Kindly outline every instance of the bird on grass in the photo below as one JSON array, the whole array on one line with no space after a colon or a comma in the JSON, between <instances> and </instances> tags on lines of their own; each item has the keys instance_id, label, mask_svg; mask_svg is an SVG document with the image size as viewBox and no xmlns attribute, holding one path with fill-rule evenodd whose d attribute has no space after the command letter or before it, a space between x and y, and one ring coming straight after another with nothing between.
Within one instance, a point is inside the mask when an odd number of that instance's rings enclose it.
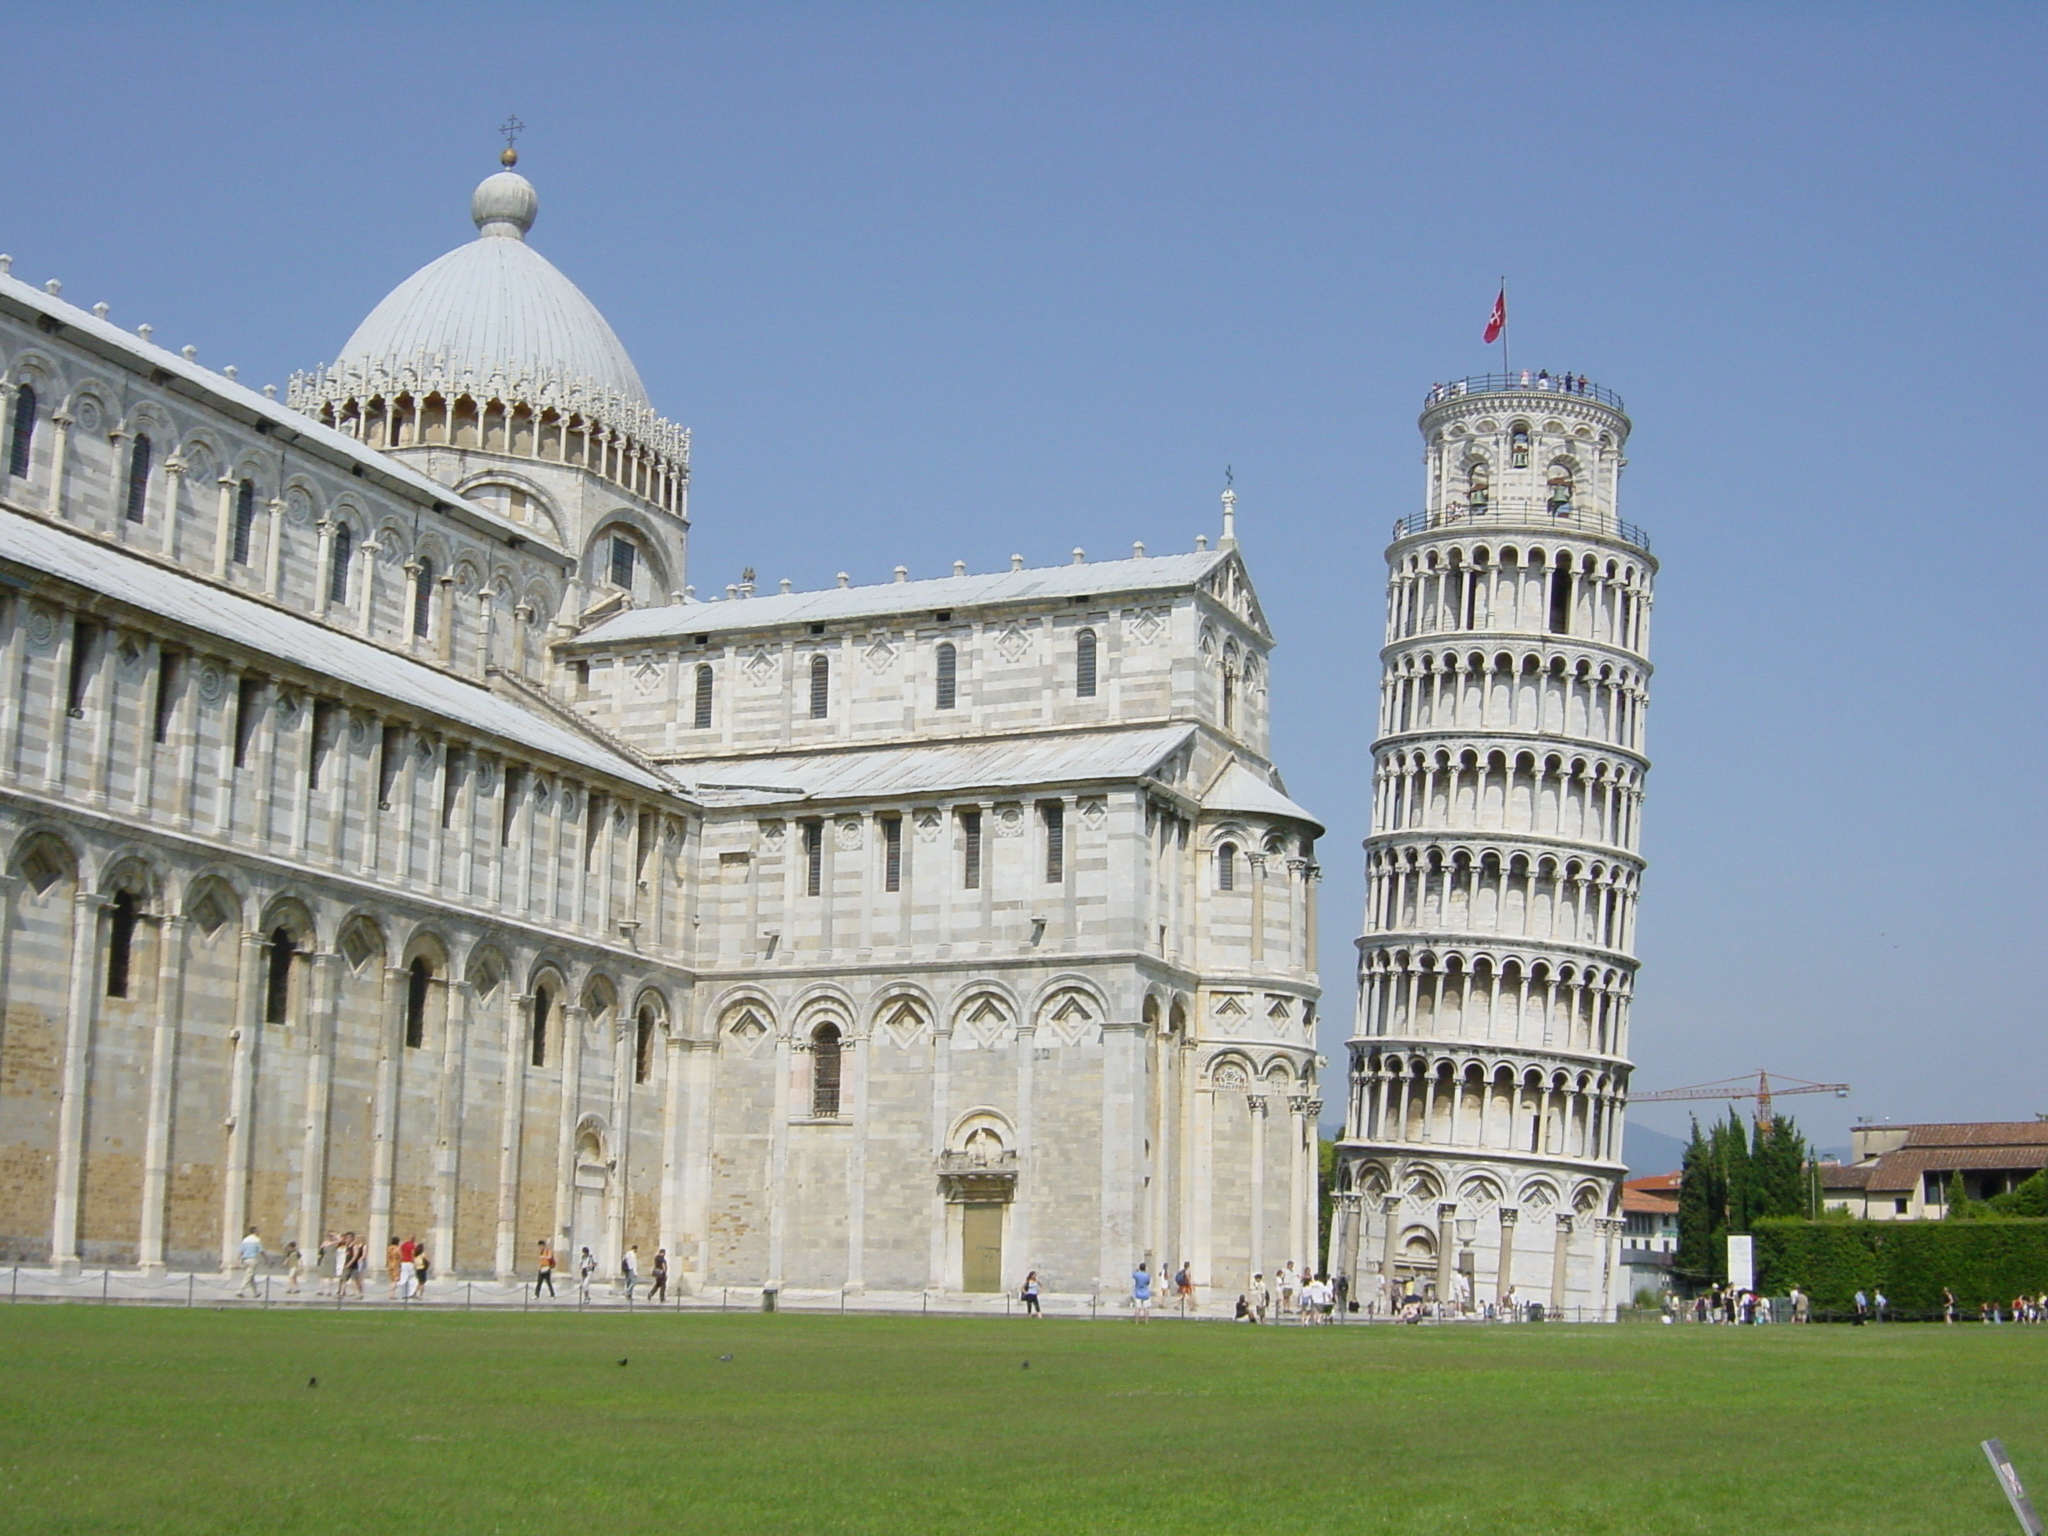
<instances>
[{"instance_id":1,"label":"bird on grass","mask_svg":"<svg viewBox=\"0 0 2048 1536\"><path fill-rule=\"evenodd\" d=\"M718 1357L719 1362L731 1362L735 1357L729 1352Z\"/></svg>"},{"instance_id":2,"label":"bird on grass","mask_svg":"<svg viewBox=\"0 0 2048 1536\"><path fill-rule=\"evenodd\" d=\"M1030 1362L1027 1360L1022 1362L1021 1369L1028 1370L1030 1367Z\"/></svg>"},{"instance_id":3,"label":"bird on grass","mask_svg":"<svg viewBox=\"0 0 2048 1536\"><path fill-rule=\"evenodd\" d=\"M317 1388L318 1382L317 1376L309 1377L307 1388Z\"/></svg>"},{"instance_id":4,"label":"bird on grass","mask_svg":"<svg viewBox=\"0 0 2048 1536\"><path fill-rule=\"evenodd\" d=\"M620 1358L617 1363L619 1367L626 1367L628 1364L628 1358Z\"/></svg>"}]
</instances>

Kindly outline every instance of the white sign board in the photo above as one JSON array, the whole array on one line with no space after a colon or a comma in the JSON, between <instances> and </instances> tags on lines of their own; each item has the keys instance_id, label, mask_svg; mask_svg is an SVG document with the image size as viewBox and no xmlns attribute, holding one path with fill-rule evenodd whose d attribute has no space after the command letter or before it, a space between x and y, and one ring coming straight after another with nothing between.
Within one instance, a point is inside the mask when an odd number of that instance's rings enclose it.
<instances>
[{"instance_id":1,"label":"white sign board","mask_svg":"<svg viewBox=\"0 0 2048 1536\"><path fill-rule=\"evenodd\" d=\"M1730 1285L1740 1291L1755 1290L1753 1248L1753 1238L1748 1235L1730 1235L1726 1238L1727 1248L1727 1267Z\"/></svg>"}]
</instances>

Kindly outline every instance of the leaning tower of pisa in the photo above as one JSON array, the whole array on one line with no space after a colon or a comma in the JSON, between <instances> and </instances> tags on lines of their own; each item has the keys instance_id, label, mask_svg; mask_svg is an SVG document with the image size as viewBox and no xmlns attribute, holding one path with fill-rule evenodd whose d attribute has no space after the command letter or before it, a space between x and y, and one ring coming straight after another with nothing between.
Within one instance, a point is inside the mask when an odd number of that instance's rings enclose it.
<instances>
[{"instance_id":1,"label":"leaning tower of pisa","mask_svg":"<svg viewBox=\"0 0 2048 1536\"><path fill-rule=\"evenodd\" d=\"M1525 375L1472 378L1431 390L1419 423L1426 447L1426 503L1393 526L1364 926L1331 1259L1367 1298L1414 1293L1481 1308L1508 1298L1587 1318L1612 1315L1621 1224L1619 1202L1643 783L1648 621L1654 564L1644 532L1619 518L1617 487L1630 423L1619 398L1601 387Z\"/></svg>"}]
</instances>

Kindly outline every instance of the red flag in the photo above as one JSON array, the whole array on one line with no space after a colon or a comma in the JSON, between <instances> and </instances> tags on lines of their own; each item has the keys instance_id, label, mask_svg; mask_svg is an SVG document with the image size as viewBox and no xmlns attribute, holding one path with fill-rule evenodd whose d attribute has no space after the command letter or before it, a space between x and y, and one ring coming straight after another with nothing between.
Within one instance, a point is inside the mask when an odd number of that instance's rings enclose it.
<instances>
[{"instance_id":1,"label":"red flag","mask_svg":"<svg viewBox=\"0 0 2048 1536\"><path fill-rule=\"evenodd\" d=\"M1499 339L1504 330L1506 321L1505 298L1504 285L1498 295L1483 334L1483 343L1490 344Z\"/></svg>"}]
</instances>

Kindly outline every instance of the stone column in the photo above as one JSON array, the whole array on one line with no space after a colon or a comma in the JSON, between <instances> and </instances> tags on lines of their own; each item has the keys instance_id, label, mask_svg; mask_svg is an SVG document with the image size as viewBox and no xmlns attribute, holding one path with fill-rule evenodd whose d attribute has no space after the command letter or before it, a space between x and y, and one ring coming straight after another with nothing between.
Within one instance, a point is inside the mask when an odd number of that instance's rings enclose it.
<instances>
[{"instance_id":1,"label":"stone column","mask_svg":"<svg viewBox=\"0 0 2048 1536\"><path fill-rule=\"evenodd\" d=\"M1103 1073L1101 1179L1102 1200L1099 1272L1105 1285L1122 1285L1141 1237L1139 1229L1142 1131L1142 1107L1146 1087L1142 1062L1144 1026L1140 1020L1103 1022ZM991 882L985 878L983 896L988 896Z\"/></svg>"},{"instance_id":2,"label":"stone column","mask_svg":"<svg viewBox=\"0 0 2048 1536\"><path fill-rule=\"evenodd\" d=\"M713 1100L719 1057L716 1039L687 1041L686 1057L688 1080L682 1115L679 1243L693 1252L692 1282L707 1282L709 1266L710 1175L712 1119L710 1109ZM672 1251L672 1260L680 1264L679 1256Z\"/></svg>"},{"instance_id":3,"label":"stone column","mask_svg":"<svg viewBox=\"0 0 2048 1536\"><path fill-rule=\"evenodd\" d=\"M1496 1302L1504 1305L1513 1286L1513 1259L1515 1235L1519 1212L1516 1207L1502 1205L1498 1211L1500 1229L1496 1285Z\"/></svg>"},{"instance_id":4,"label":"stone column","mask_svg":"<svg viewBox=\"0 0 2048 1536\"><path fill-rule=\"evenodd\" d=\"M1307 1095L1288 1095L1290 1145L1289 1167L1288 1259L1299 1261L1312 1269L1315 1261L1312 1245L1304 1227L1305 1203L1313 1200L1313 1181L1307 1174L1307 1106L1309 1101Z\"/></svg>"},{"instance_id":5,"label":"stone column","mask_svg":"<svg viewBox=\"0 0 2048 1536\"><path fill-rule=\"evenodd\" d=\"M572 1233L577 1130L580 1115L581 1073L586 1012L581 1006L562 1006L561 1034L563 1042L561 1098L557 1142L554 1241L558 1251L573 1258Z\"/></svg>"},{"instance_id":6,"label":"stone column","mask_svg":"<svg viewBox=\"0 0 2048 1536\"><path fill-rule=\"evenodd\" d=\"M1303 1172L1303 1193L1301 1205L1301 1217L1304 1233L1303 1246L1311 1263L1315 1258L1316 1236L1320 1221L1320 1115L1324 1104L1320 1099L1311 1095L1306 1099L1303 1115L1303 1139L1301 1153Z\"/></svg>"},{"instance_id":7,"label":"stone column","mask_svg":"<svg viewBox=\"0 0 2048 1536\"><path fill-rule=\"evenodd\" d=\"M315 521L316 551L314 565L312 611L325 618L331 606L333 544L337 525L333 519L321 517Z\"/></svg>"},{"instance_id":8,"label":"stone column","mask_svg":"<svg viewBox=\"0 0 2048 1536\"><path fill-rule=\"evenodd\" d=\"M264 992L262 969L264 954L262 933L245 930L240 937L235 1026L229 1036L231 1051L222 1203L221 1264L224 1272L232 1268L240 1241L247 1228L248 1187L253 1133L254 1075ZM266 1247L278 1240L279 1233L265 1236Z\"/></svg>"},{"instance_id":9,"label":"stone column","mask_svg":"<svg viewBox=\"0 0 2048 1536\"><path fill-rule=\"evenodd\" d=\"M403 1047L404 1014L410 974L402 967L387 967L383 972L384 983L378 1009L378 1050L373 1109L370 1209L365 1241L368 1252L367 1266L374 1270L391 1238L391 1218L395 1172L397 1103L400 1086L400 1057Z\"/></svg>"},{"instance_id":10,"label":"stone column","mask_svg":"<svg viewBox=\"0 0 2048 1536\"><path fill-rule=\"evenodd\" d=\"M1381 1273L1387 1284L1390 1303L1399 1295L1399 1285L1396 1275L1396 1265L1399 1249L1399 1216L1401 1197L1390 1192L1381 1198L1380 1204L1384 1225Z\"/></svg>"},{"instance_id":11,"label":"stone column","mask_svg":"<svg viewBox=\"0 0 2048 1536\"><path fill-rule=\"evenodd\" d=\"M303 1255L316 1256L322 1241L333 1058L340 987L341 963L339 954L314 952L307 955L311 996L307 1013L305 1131L302 1152L302 1187L298 1241Z\"/></svg>"},{"instance_id":12,"label":"stone column","mask_svg":"<svg viewBox=\"0 0 2048 1536\"><path fill-rule=\"evenodd\" d=\"M1455 1201L1444 1201L1437 1204L1437 1274L1436 1279L1437 1299L1440 1305L1449 1304L1456 1298L1455 1274L1455 1221L1457 1206Z\"/></svg>"},{"instance_id":13,"label":"stone column","mask_svg":"<svg viewBox=\"0 0 2048 1536\"><path fill-rule=\"evenodd\" d=\"M187 463L174 452L167 457L164 464L164 520L160 543L161 553L174 564L179 561L181 550L180 509L182 505L183 478L187 471Z\"/></svg>"},{"instance_id":14,"label":"stone column","mask_svg":"<svg viewBox=\"0 0 2048 1536\"><path fill-rule=\"evenodd\" d=\"M530 1022L531 994L515 992L508 978L505 1017L503 1023L503 1069L499 1132L499 1188L494 1267L500 1281L516 1278L521 1261L517 1246L517 1229L521 1141L525 1080L531 1049L525 1026Z\"/></svg>"},{"instance_id":15,"label":"stone column","mask_svg":"<svg viewBox=\"0 0 2048 1536\"><path fill-rule=\"evenodd\" d=\"M1362 1248L1366 1238L1369 1214L1363 1193L1353 1193L1350 1197L1350 1219L1347 1231L1347 1241L1340 1259L1345 1274L1349 1277L1354 1297L1358 1294L1361 1277L1360 1264Z\"/></svg>"},{"instance_id":16,"label":"stone column","mask_svg":"<svg viewBox=\"0 0 2048 1536\"><path fill-rule=\"evenodd\" d=\"M1253 1092L1246 1095L1250 1149L1251 1228L1250 1239L1250 1267L1255 1273L1268 1274L1265 1253L1265 1156L1267 1095Z\"/></svg>"},{"instance_id":17,"label":"stone column","mask_svg":"<svg viewBox=\"0 0 2048 1536\"><path fill-rule=\"evenodd\" d=\"M98 895L80 889L74 892L72 935L63 1055L61 1063L51 1237L51 1264L62 1275L76 1274L80 1264L77 1235L83 1171L83 1141L85 1106L89 1083L91 1043L99 990L97 986L106 904Z\"/></svg>"},{"instance_id":18,"label":"stone column","mask_svg":"<svg viewBox=\"0 0 2048 1536\"><path fill-rule=\"evenodd\" d=\"M768 1248L766 1284L779 1288L783 1274L788 1183L788 1123L796 1108L792 1094L797 1042L792 1039L790 1022L786 1020L778 1030L775 1042L775 1088L770 1129L766 1195Z\"/></svg>"},{"instance_id":19,"label":"stone column","mask_svg":"<svg viewBox=\"0 0 2048 1536\"><path fill-rule=\"evenodd\" d=\"M284 502L281 496L271 498L266 504L267 538L264 590L274 601L282 602L285 598L282 590L283 554Z\"/></svg>"},{"instance_id":20,"label":"stone column","mask_svg":"<svg viewBox=\"0 0 2048 1536\"><path fill-rule=\"evenodd\" d=\"M446 987L436 1124L434 1207L429 1251L433 1269L446 1274L454 1273L464 1072L471 1015L476 1001L472 984L450 980Z\"/></svg>"},{"instance_id":21,"label":"stone column","mask_svg":"<svg viewBox=\"0 0 2048 1536\"><path fill-rule=\"evenodd\" d=\"M1567 1286L1570 1243L1574 1229L1574 1216L1562 1212L1556 1219L1556 1231L1553 1255L1550 1297L1550 1310L1553 1314L1563 1312Z\"/></svg>"},{"instance_id":22,"label":"stone column","mask_svg":"<svg viewBox=\"0 0 2048 1536\"><path fill-rule=\"evenodd\" d=\"M842 1092L850 1092L849 1112L853 1127L851 1147L847 1159L847 1253L844 1289L857 1294L864 1290L866 1155L869 1123L867 1114L868 1082L862 1038L849 1035L841 1041Z\"/></svg>"},{"instance_id":23,"label":"stone column","mask_svg":"<svg viewBox=\"0 0 2048 1536\"><path fill-rule=\"evenodd\" d=\"M678 1284L683 1264L677 1238L682 1224L680 1197L683 1124L686 1103L684 1077L687 1045L676 1024L665 1039L660 1190L656 1240L658 1249L666 1250L670 1257L672 1284Z\"/></svg>"},{"instance_id":24,"label":"stone column","mask_svg":"<svg viewBox=\"0 0 2048 1536\"><path fill-rule=\"evenodd\" d=\"M231 473L225 472L216 480L218 490L216 536L212 574L215 580L224 582L228 579L232 555L237 482Z\"/></svg>"},{"instance_id":25,"label":"stone column","mask_svg":"<svg viewBox=\"0 0 2048 1536\"><path fill-rule=\"evenodd\" d=\"M68 439L76 418L67 410L61 408L52 414L53 436L49 497L47 505L52 514L61 518L64 514L64 493L68 462Z\"/></svg>"}]
</instances>

